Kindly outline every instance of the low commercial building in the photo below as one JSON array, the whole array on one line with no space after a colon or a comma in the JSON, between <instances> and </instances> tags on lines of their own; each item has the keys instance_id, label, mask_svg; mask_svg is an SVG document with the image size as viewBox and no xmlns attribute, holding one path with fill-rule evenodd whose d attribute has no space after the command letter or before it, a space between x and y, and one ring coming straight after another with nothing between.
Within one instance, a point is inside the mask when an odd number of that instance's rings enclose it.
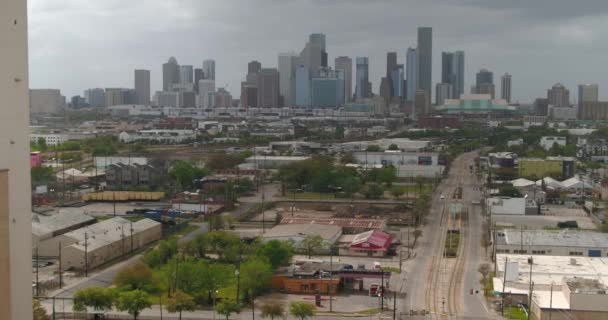
<instances>
[{"instance_id":1,"label":"low commercial building","mask_svg":"<svg viewBox=\"0 0 608 320\"><path fill-rule=\"evenodd\" d=\"M553 146L557 144L559 146L565 146L566 144L566 137L556 136L542 136L540 140L540 146L546 150L550 150Z\"/></svg>"},{"instance_id":2,"label":"low commercial building","mask_svg":"<svg viewBox=\"0 0 608 320\"><path fill-rule=\"evenodd\" d=\"M106 156L98 156L94 158L94 163L96 168L100 169L104 169L111 165L120 163L125 164L133 164L144 165L148 164L148 159L145 157L136 157Z\"/></svg>"},{"instance_id":3,"label":"low commercial building","mask_svg":"<svg viewBox=\"0 0 608 320\"><path fill-rule=\"evenodd\" d=\"M278 168L285 165L309 159L311 158L307 156L252 156L246 159L246 163L254 166L254 169L269 169Z\"/></svg>"},{"instance_id":4,"label":"low commercial building","mask_svg":"<svg viewBox=\"0 0 608 320\"><path fill-rule=\"evenodd\" d=\"M419 176L432 178L441 175L445 167L446 160L441 158L438 153L421 153L393 151L384 152L356 152L352 154L358 163L373 167L380 165L384 167L389 166L395 166L397 177L419 177Z\"/></svg>"},{"instance_id":5,"label":"low commercial building","mask_svg":"<svg viewBox=\"0 0 608 320\"><path fill-rule=\"evenodd\" d=\"M538 291L533 293L531 310L534 318L539 320L550 319L561 320L578 319L599 320L608 318L608 288L602 281L595 279L572 277L570 278L564 278L560 284L553 286L553 290L548 291Z\"/></svg>"},{"instance_id":6,"label":"low commercial building","mask_svg":"<svg viewBox=\"0 0 608 320\"><path fill-rule=\"evenodd\" d=\"M62 268L65 270L75 269L76 270L93 269L112 260L145 246L160 239L162 235L161 224L155 221L148 219L143 219L136 222L131 222L118 216L65 234L64 236L73 239L73 243L63 248L62 253Z\"/></svg>"},{"instance_id":7,"label":"low commercial building","mask_svg":"<svg viewBox=\"0 0 608 320\"><path fill-rule=\"evenodd\" d=\"M323 240L321 252L329 252L330 247L334 245L342 234L342 228L338 226L311 224L279 224L266 232L262 237L265 242L273 240L287 241L291 241L295 248L301 248L301 243L307 236L320 236Z\"/></svg>"},{"instance_id":8,"label":"low commercial building","mask_svg":"<svg viewBox=\"0 0 608 320\"><path fill-rule=\"evenodd\" d=\"M564 256L608 257L608 234L598 232L573 230L569 229L557 230L548 230L506 229L501 231L497 231L495 235L495 245L496 253L509 253L541 255Z\"/></svg>"},{"instance_id":9,"label":"low commercial building","mask_svg":"<svg viewBox=\"0 0 608 320\"><path fill-rule=\"evenodd\" d=\"M182 143L187 141L196 140L196 133L192 130L180 130L160 129L158 130L141 130L134 132L121 132L118 137L121 142L128 143L139 141L144 141L152 143L169 143L167 144Z\"/></svg>"},{"instance_id":10,"label":"low commercial building","mask_svg":"<svg viewBox=\"0 0 608 320\"><path fill-rule=\"evenodd\" d=\"M518 172L520 177L531 178L536 178L536 179L548 176L567 178L572 177L576 172L575 159L570 157L547 157L546 159L528 158L523 158L518 160Z\"/></svg>"},{"instance_id":11,"label":"low commercial building","mask_svg":"<svg viewBox=\"0 0 608 320\"><path fill-rule=\"evenodd\" d=\"M30 165L32 168L35 167L41 166L43 162L43 158L41 152L37 151L32 151L34 152L30 152Z\"/></svg>"},{"instance_id":12,"label":"low commercial building","mask_svg":"<svg viewBox=\"0 0 608 320\"><path fill-rule=\"evenodd\" d=\"M30 134L30 142L35 143L36 143L41 139L45 141L46 145L51 146L56 146L65 142L69 140L68 136L64 134Z\"/></svg>"},{"instance_id":13,"label":"low commercial building","mask_svg":"<svg viewBox=\"0 0 608 320\"><path fill-rule=\"evenodd\" d=\"M58 113L64 110L66 106L66 98L61 93L59 89L30 89L29 92L30 112L33 113L49 114L53 114Z\"/></svg>"},{"instance_id":14,"label":"low commercial building","mask_svg":"<svg viewBox=\"0 0 608 320\"><path fill-rule=\"evenodd\" d=\"M393 237L392 235L379 230L372 230L354 235L345 235L340 238L339 253L340 255L353 256L381 257L387 256L393 242Z\"/></svg>"},{"instance_id":15,"label":"low commercial building","mask_svg":"<svg viewBox=\"0 0 608 320\"><path fill-rule=\"evenodd\" d=\"M538 214L538 208L536 202L532 199L523 198L497 197L487 198L487 206L489 211L491 215L531 215Z\"/></svg>"},{"instance_id":16,"label":"low commercial building","mask_svg":"<svg viewBox=\"0 0 608 320\"><path fill-rule=\"evenodd\" d=\"M370 141L356 141L339 144L333 146L331 151L338 152L350 152L365 151L368 147L373 145L378 147L383 150L388 150L391 145L396 145L398 150L405 152L421 152L430 148L431 146L431 141L421 140L411 140L407 138L389 138L385 139L382 139Z\"/></svg>"},{"instance_id":17,"label":"low commercial building","mask_svg":"<svg viewBox=\"0 0 608 320\"><path fill-rule=\"evenodd\" d=\"M160 182L160 171L154 167L148 164L141 165L137 163L131 164L117 163L108 166L105 170L107 186L111 188L126 188L136 186L153 186Z\"/></svg>"},{"instance_id":18,"label":"low commercial building","mask_svg":"<svg viewBox=\"0 0 608 320\"><path fill-rule=\"evenodd\" d=\"M67 245L73 243L73 241L61 236L72 231L95 223L97 219L84 214L73 212L64 212L50 215L45 215L34 213L32 215L32 254L36 255L36 247L38 250L38 255L44 257L58 257L59 245L62 240L65 241L62 245Z\"/></svg>"},{"instance_id":19,"label":"low commercial building","mask_svg":"<svg viewBox=\"0 0 608 320\"><path fill-rule=\"evenodd\" d=\"M387 219L369 219L359 218L355 219L343 218L322 218L286 217L281 220L280 224L291 224L300 225L304 224L313 225L323 225L338 226L342 228L343 233L348 234L353 234L365 232L371 230L385 230L387 226Z\"/></svg>"},{"instance_id":20,"label":"low commercial building","mask_svg":"<svg viewBox=\"0 0 608 320\"><path fill-rule=\"evenodd\" d=\"M281 270L273 277L271 285L273 289L292 294L321 294L325 295L330 294L337 294L340 286L341 280L339 273L345 265L338 263L305 263L300 265L293 265L287 268Z\"/></svg>"},{"instance_id":21,"label":"low commercial building","mask_svg":"<svg viewBox=\"0 0 608 320\"><path fill-rule=\"evenodd\" d=\"M498 152L496 153L492 153L488 154L489 159L492 167L495 168L514 168L517 163L518 159L518 154L511 152Z\"/></svg>"}]
</instances>

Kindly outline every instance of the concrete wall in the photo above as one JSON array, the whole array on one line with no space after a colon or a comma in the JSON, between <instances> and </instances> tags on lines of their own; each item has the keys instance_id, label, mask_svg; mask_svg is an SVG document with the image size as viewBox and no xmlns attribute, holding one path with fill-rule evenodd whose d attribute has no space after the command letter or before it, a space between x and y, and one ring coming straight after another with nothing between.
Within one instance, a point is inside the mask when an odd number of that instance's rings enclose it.
<instances>
[{"instance_id":1,"label":"concrete wall","mask_svg":"<svg viewBox=\"0 0 608 320\"><path fill-rule=\"evenodd\" d=\"M2 56L0 60L0 93L3 103L0 110L0 169L8 169L8 195L4 194L8 199L8 218L0 223L6 229L8 223L8 242L9 250L0 250L0 261L8 261L9 273L2 273L2 277L8 275L8 282L0 281L6 285L0 286L0 319L21 320L32 319L31 258L31 223L29 149L29 122L28 77L27 20L27 2L23 0L2 0L0 4L0 36ZM7 243L5 238L2 243Z\"/></svg>"},{"instance_id":2,"label":"concrete wall","mask_svg":"<svg viewBox=\"0 0 608 320\"><path fill-rule=\"evenodd\" d=\"M50 256L55 257L59 255L59 245L61 244L62 248L69 246L77 242L75 238L68 237L64 235L60 235L60 236L49 238L36 243L36 239L33 239L34 245L32 248L32 257L36 256L36 245L38 248L38 255L44 257Z\"/></svg>"}]
</instances>

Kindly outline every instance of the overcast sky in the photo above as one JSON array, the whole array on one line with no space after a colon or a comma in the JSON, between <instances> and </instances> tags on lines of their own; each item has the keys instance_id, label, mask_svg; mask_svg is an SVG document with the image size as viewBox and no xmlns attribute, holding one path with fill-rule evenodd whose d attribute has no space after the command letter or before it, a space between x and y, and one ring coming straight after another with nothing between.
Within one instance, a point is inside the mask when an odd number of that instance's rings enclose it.
<instances>
[{"instance_id":1,"label":"overcast sky","mask_svg":"<svg viewBox=\"0 0 608 320\"><path fill-rule=\"evenodd\" d=\"M546 94L546 89L556 82L562 82L570 89L572 102L576 97L576 84L589 82L600 84L600 97L608 97L602 90L608 87L608 0L436 0L152 0L29 0L29 30L30 88L59 88L68 97L92 87L133 87L133 69L142 68L152 70L152 93L161 86L161 65L174 55L179 63L200 67L204 59L216 59L216 87L226 86L236 99L240 94L240 81L244 80L248 60L260 60L264 67L276 67L278 52L301 51L309 33L322 32L327 35L327 48L331 67L335 56L370 56L370 76L374 92L378 92L379 80L386 68L386 51L398 51L398 63L404 63L407 47L416 47L416 27L433 26L433 84L440 81L441 51L465 50L466 90L467 93L476 73L481 67L493 70L498 94L501 73L510 72L513 78L513 100L524 103Z\"/></svg>"}]
</instances>

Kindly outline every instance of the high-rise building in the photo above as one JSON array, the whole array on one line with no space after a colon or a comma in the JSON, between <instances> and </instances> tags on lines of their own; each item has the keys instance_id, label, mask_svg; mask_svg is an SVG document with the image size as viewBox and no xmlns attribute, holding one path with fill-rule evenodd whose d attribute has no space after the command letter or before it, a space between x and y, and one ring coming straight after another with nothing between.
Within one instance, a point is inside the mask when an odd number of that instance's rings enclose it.
<instances>
[{"instance_id":1,"label":"high-rise building","mask_svg":"<svg viewBox=\"0 0 608 320\"><path fill-rule=\"evenodd\" d=\"M596 84L579 84L578 87L578 105L580 106L585 102L597 102L598 100L598 85Z\"/></svg>"},{"instance_id":2,"label":"high-rise building","mask_svg":"<svg viewBox=\"0 0 608 320\"><path fill-rule=\"evenodd\" d=\"M426 115L430 113L430 99L426 90L418 89L416 92L415 96L414 101L413 113L416 117L422 115Z\"/></svg>"},{"instance_id":3,"label":"high-rise building","mask_svg":"<svg viewBox=\"0 0 608 320\"><path fill-rule=\"evenodd\" d=\"M357 99L367 98L371 96L370 92L369 79L369 61L368 57L357 57L356 60L356 95Z\"/></svg>"},{"instance_id":4,"label":"high-rise building","mask_svg":"<svg viewBox=\"0 0 608 320\"><path fill-rule=\"evenodd\" d=\"M105 105L105 90L102 88L91 88L93 89L88 89L84 91L84 93L85 101L92 107L104 107Z\"/></svg>"},{"instance_id":5,"label":"high-rise building","mask_svg":"<svg viewBox=\"0 0 608 320\"><path fill-rule=\"evenodd\" d=\"M242 108L257 108L257 87L256 85L246 81L241 82L241 94L240 103Z\"/></svg>"},{"instance_id":6,"label":"high-rise building","mask_svg":"<svg viewBox=\"0 0 608 320\"><path fill-rule=\"evenodd\" d=\"M442 52L442 83L452 84L452 94L447 98L454 99L458 99L464 92L464 51L457 51L453 52Z\"/></svg>"},{"instance_id":7,"label":"high-rise building","mask_svg":"<svg viewBox=\"0 0 608 320\"><path fill-rule=\"evenodd\" d=\"M439 83L437 84L436 85L436 105L440 106L444 104L446 99L451 99L452 96L453 98L453 85L449 83Z\"/></svg>"},{"instance_id":8,"label":"high-rise building","mask_svg":"<svg viewBox=\"0 0 608 320\"><path fill-rule=\"evenodd\" d=\"M486 69L481 69L476 75L476 84L473 88L472 93L477 94L490 94L493 100L495 97L495 86L493 80L493 73Z\"/></svg>"},{"instance_id":9,"label":"high-rise building","mask_svg":"<svg viewBox=\"0 0 608 320\"><path fill-rule=\"evenodd\" d=\"M509 104L511 101L511 80L512 78L510 74L506 73L501 77L501 99L506 100Z\"/></svg>"},{"instance_id":10,"label":"high-rise building","mask_svg":"<svg viewBox=\"0 0 608 320\"><path fill-rule=\"evenodd\" d=\"M258 61L254 60L248 63L248 74L254 74L258 73L261 69L261 63Z\"/></svg>"},{"instance_id":11,"label":"high-rise building","mask_svg":"<svg viewBox=\"0 0 608 320\"><path fill-rule=\"evenodd\" d=\"M203 70L204 78L210 80L215 80L215 60L209 59L203 61Z\"/></svg>"},{"instance_id":12,"label":"high-rise building","mask_svg":"<svg viewBox=\"0 0 608 320\"><path fill-rule=\"evenodd\" d=\"M338 90L338 79L334 77L316 77L311 79L312 97L312 107L334 107L338 106L337 96L336 93Z\"/></svg>"},{"instance_id":13,"label":"high-rise building","mask_svg":"<svg viewBox=\"0 0 608 320\"><path fill-rule=\"evenodd\" d=\"M387 52L386 71L386 77L390 79L392 72L397 66L397 53L395 52Z\"/></svg>"},{"instance_id":14,"label":"high-rise building","mask_svg":"<svg viewBox=\"0 0 608 320\"><path fill-rule=\"evenodd\" d=\"M344 92L345 102L349 102L352 101L352 58L345 56L341 56L336 58L335 59L335 64L334 68L336 71L341 70L344 72Z\"/></svg>"},{"instance_id":15,"label":"high-rise building","mask_svg":"<svg viewBox=\"0 0 608 320\"><path fill-rule=\"evenodd\" d=\"M302 64L308 67L311 77L315 77L319 75L319 71L322 65L322 49L319 43L315 43L309 41L301 52L299 59L300 64Z\"/></svg>"},{"instance_id":16,"label":"high-rise building","mask_svg":"<svg viewBox=\"0 0 608 320\"><path fill-rule=\"evenodd\" d=\"M198 106L206 109L213 107L213 100L209 97L214 94L215 90L215 81L210 79L204 79L199 81L199 95L198 93L199 101Z\"/></svg>"},{"instance_id":17,"label":"high-rise building","mask_svg":"<svg viewBox=\"0 0 608 320\"><path fill-rule=\"evenodd\" d=\"M63 112L66 106L66 98L61 93L60 89L30 89L29 94L30 112L34 113L53 114Z\"/></svg>"},{"instance_id":18,"label":"high-rise building","mask_svg":"<svg viewBox=\"0 0 608 320\"><path fill-rule=\"evenodd\" d=\"M337 81L337 90L336 94L337 106L341 106L345 104L346 103L345 90L345 74L344 70L334 70L334 75Z\"/></svg>"},{"instance_id":19,"label":"high-rise building","mask_svg":"<svg viewBox=\"0 0 608 320\"><path fill-rule=\"evenodd\" d=\"M430 97L432 93L432 27L419 27L417 32L418 50L418 88L427 92L427 97Z\"/></svg>"},{"instance_id":20,"label":"high-rise building","mask_svg":"<svg viewBox=\"0 0 608 320\"><path fill-rule=\"evenodd\" d=\"M309 68L305 65L300 65L296 67L296 90L295 105L303 107L307 107L311 105L311 83L310 72Z\"/></svg>"},{"instance_id":21,"label":"high-rise building","mask_svg":"<svg viewBox=\"0 0 608 320\"><path fill-rule=\"evenodd\" d=\"M31 229L32 219L31 215L29 139L28 80L27 21L27 10L26 1L18 0L7 0L0 2L0 21L4 22L0 27L0 39L2 39L2 59L0 59L0 76L3 80L0 85L0 93L3 103L0 109L0 137L3 137L0 149L0 210L0 319L13 320L32 320L32 314Z\"/></svg>"},{"instance_id":22,"label":"high-rise building","mask_svg":"<svg viewBox=\"0 0 608 320\"><path fill-rule=\"evenodd\" d=\"M156 91L154 97L154 104L157 106L170 107L172 107L176 108L180 106L180 94L179 92L169 91Z\"/></svg>"},{"instance_id":23,"label":"high-rise building","mask_svg":"<svg viewBox=\"0 0 608 320\"><path fill-rule=\"evenodd\" d=\"M197 95L199 92L199 90L198 85L200 80L204 79L204 73L202 69L203 68L195 68L194 71L194 90Z\"/></svg>"},{"instance_id":24,"label":"high-rise building","mask_svg":"<svg viewBox=\"0 0 608 320\"><path fill-rule=\"evenodd\" d=\"M536 115L541 116L547 116L549 113L549 102L547 98L536 98L534 102L533 107Z\"/></svg>"},{"instance_id":25,"label":"high-rise building","mask_svg":"<svg viewBox=\"0 0 608 320\"><path fill-rule=\"evenodd\" d=\"M402 64L398 64L393 70L391 73L391 79L390 77L392 89L391 94L392 92L392 97L400 97L398 98L403 99L405 98L404 91L405 87L404 80L404 68Z\"/></svg>"},{"instance_id":26,"label":"high-rise building","mask_svg":"<svg viewBox=\"0 0 608 320\"><path fill-rule=\"evenodd\" d=\"M608 102L604 101L583 101L578 107L578 114L577 116L579 120L585 120L604 121L608 120Z\"/></svg>"},{"instance_id":27,"label":"high-rise building","mask_svg":"<svg viewBox=\"0 0 608 320\"><path fill-rule=\"evenodd\" d=\"M134 72L134 85L137 96L137 104L150 105L150 71L148 70L136 69Z\"/></svg>"},{"instance_id":28,"label":"high-rise building","mask_svg":"<svg viewBox=\"0 0 608 320\"><path fill-rule=\"evenodd\" d=\"M105 105L109 107L111 106L122 105L124 104L123 88L106 88L105 90L105 94L106 100Z\"/></svg>"},{"instance_id":29,"label":"high-rise building","mask_svg":"<svg viewBox=\"0 0 608 320\"><path fill-rule=\"evenodd\" d=\"M328 55L326 51L326 35L322 33L314 33L309 35L309 42L320 47L321 53L321 62L320 66L323 67L328 67Z\"/></svg>"},{"instance_id":30,"label":"high-rise building","mask_svg":"<svg viewBox=\"0 0 608 320\"><path fill-rule=\"evenodd\" d=\"M298 56L294 53L283 53L278 55L278 68L280 80L280 93L283 98L283 103L285 107L290 107L294 104L295 98L295 71L297 64Z\"/></svg>"},{"instance_id":31,"label":"high-rise building","mask_svg":"<svg viewBox=\"0 0 608 320\"><path fill-rule=\"evenodd\" d=\"M180 107L189 108L195 108L196 106L196 95L194 91L182 91L184 92L180 92Z\"/></svg>"},{"instance_id":32,"label":"high-rise building","mask_svg":"<svg viewBox=\"0 0 608 320\"><path fill-rule=\"evenodd\" d=\"M280 86L279 73L276 68L262 68L257 75L258 99L258 107L263 108L275 108L279 107Z\"/></svg>"},{"instance_id":33,"label":"high-rise building","mask_svg":"<svg viewBox=\"0 0 608 320\"><path fill-rule=\"evenodd\" d=\"M163 64L162 68L163 72L163 91L170 91L172 86L172 85L180 83L180 70L179 65L175 57L171 57L167 63Z\"/></svg>"},{"instance_id":34,"label":"high-rise building","mask_svg":"<svg viewBox=\"0 0 608 320\"><path fill-rule=\"evenodd\" d=\"M381 80L380 84L379 91L380 96L384 99L385 106L386 106L390 103L392 96L391 91L392 83L391 85L391 81L392 80L387 77L382 77Z\"/></svg>"},{"instance_id":35,"label":"high-rise building","mask_svg":"<svg viewBox=\"0 0 608 320\"><path fill-rule=\"evenodd\" d=\"M184 65L180 66L180 83L183 84L189 84L193 83L194 79L194 75L193 66L191 65Z\"/></svg>"},{"instance_id":36,"label":"high-rise building","mask_svg":"<svg viewBox=\"0 0 608 320\"><path fill-rule=\"evenodd\" d=\"M569 94L569 90L563 86L564 85L560 83L556 83L552 88L547 91L547 96L549 105L553 105L555 107L566 107L570 106Z\"/></svg>"},{"instance_id":37,"label":"high-rise building","mask_svg":"<svg viewBox=\"0 0 608 320\"><path fill-rule=\"evenodd\" d=\"M414 102L415 95L418 88L418 50L415 48L408 48L406 56L406 77L407 81L406 90L406 100L410 102Z\"/></svg>"},{"instance_id":38,"label":"high-rise building","mask_svg":"<svg viewBox=\"0 0 608 320\"><path fill-rule=\"evenodd\" d=\"M218 108L230 108L232 105L232 97L230 93L231 92L229 92L223 88L218 88L217 92L215 92L215 107Z\"/></svg>"}]
</instances>

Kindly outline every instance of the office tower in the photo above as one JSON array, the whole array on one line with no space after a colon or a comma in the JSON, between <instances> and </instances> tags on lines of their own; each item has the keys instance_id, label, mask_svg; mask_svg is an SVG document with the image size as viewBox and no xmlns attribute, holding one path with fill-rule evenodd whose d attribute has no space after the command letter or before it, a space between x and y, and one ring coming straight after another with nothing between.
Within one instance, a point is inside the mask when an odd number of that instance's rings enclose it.
<instances>
[{"instance_id":1,"label":"office tower","mask_svg":"<svg viewBox=\"0 0 608 320\"><path fill-rule=\"evenodd\" d=\"M432 28L428 27L419 27L417 35L418 47L418 88L427 92L427 97L431 97L432 91Z\"/></svg>"},{"instance_id":2,"label":"office tower","mask_svg":"<svg viewBox=\"0 0 608 320\"><path fill-rule=\"evenodd\" d=\"M34 113L53 114L63 112L66 107L66 98L61 93L60 89L30 89L29 94L30 112Z\"/></svg>"},{"instance_id":3,"label":"office tower","mask_svg":"<svg viewBox=\"0 0 608 320\"><path fill-rule=\"evenodd\" d=\"M106 100L105 104L107 107L119 105L123 105L124 104L123 95L123 89L121 88L106 88L105 90L105 94Z\"/></svg>"},{"instance_id":4,"label":"office tower","mask_svg":"<svg viewBox=\"0 0 608 320\"><path fill-rule=\"evenodd\" d=\"M204 79L211 80L215 80L215 60L208 59L203 61L203 69Z\"/></svg>"},{"instance_id":5,"label":"office tower","mask_svg":"<svg viewBox=\"0 0 608 320\"><path fill-rule=\"evenodd\" d=\"M261 63L258 61L254 60L248 63L248 74L254 74L258 73L261 69Z\"/></svg>"},{"instance_id":6,"label":"office tower","mask_svg":"<svg viewBox=\"0 0 608 320\"><path fill-rule=\"evenodd\" d=\"M407 81L406 92L406 100L410 102L414 102L415 95L418 88L418 52L417 48L408 48L406 55L406 77Z\"/></svg>"},{"instance_id":7,"label":"office tower","mask_svg":"<svg viewBox=\"0 0 608 320\"><path fill-rule=\"evenodd\" d=\"M157 106L169 107L173 107L176 108L180 106L180 94L179 92L167 91L157 91L154 96L154 104Z\"/></svg>"},{"instance_id":8,"label":"office tower","mask_svg":"<svg viewBox=\"0 0 608 320\"><path fill-rule=\"evenodd\" d=\"M561 83L556 83L552 88L547 91L547 96L549 105L553 105L555 107L566 107L570 106L569 94L569 90L564 87Z\"/></svg>"},{"instance_id":9,"label":"office tower","mask_svg":"<svg viewBox=\"0 0 608 320\"><path fill-rule=\"evenodd\" d=\"M125 104L137 104L138 102L138 98L137 93L135 89L123 88L121 91L121 95L122 103Z\"/></svg>"},{"instance_id":10,"label":"office tower","mask_svg":"<svg viewBox=\"0 0 608 320\"><path fill-rule=\"evenodd\" d=\"M474 92L472 93L479 94L490 94L493 100L495 96L495 88L493 80L493 73L486 69L481 69L476 75L476 84L474 88Z\"/></svg>"},{"instance_id":11,"label":"office tower","mask_svg":"<svg viewBox=\"0 0 608 320\"><path fill-rule=\"evenodd\" d=\"M324 41L322 42L317 39L312 39L316 42L308 41L305 46L301 52L299 58L299 63L304 65L308 67L311 77L315 77L319 75L319 70L322 66L323 52L322 46L324 46Z\"/></svg>"},{"instance_id":12,"label":"office tower","mask_svg":"<svg viewBox=\"0 0 608 320\"><path fill-rule=\"evenodd\" d=\"M212 99L210 99L210 95L212 95L215 91L215 81L210 79L199 80L199 101L198 106L206 109L213 107Z\"/></svg>"},{"instance_id":13,"label":"office tower","mask_svg":"<svg viewBox=\"0 0 608 320\"><path fill-rule=\"evenodd\" d=\"M414 99L414 105L413 112L415 116L424 115L428 115L430 112L430 99L426 90L418 89L416 92Z\"/></svg>"},{"instance_id":14,"label":"office tower","mask_svg":"<svg viewBox=\"0 0 608 320\"><path fill-rule=\"evenodd\" d=\"M280 93L283 98L283 106L290 107L294 104L295 98L295 71L297 64L298 56L294 53L283 53L278 55L278 68L280 80Z\"/></svg>"},{"instance_id":15,"label":"office tower","mask_svg":"<svg viewBox=\"0 0 608 320\"><path fill-rule=\"evenodd\" d=\"M180 83L183 84L188 84L193 83L194 77L193 66L191 65L183 65L181 66L180 67Z\"/></svg>"},{"instance_id":16,"label":"office tower","mask_svg":"<svg viewBox=\"0 0 608 320\"><path fill-rule=\"evenodd\" d=\"M536 98L533 105L534 109L536 115L543 116L547 116L549 112L549 102L547 98Z\"/></svg>"},{"instance_id":17,"label":"office tower","mask_svg":"<svg viewBox=\"0 0 608 320\"><path fill-rule=\"evenodd\" d=\"M444 104L446 99L450 99L453 95L452 90L453 92L453 85L449 83L438 83L436 86L436 105L440 106Z\"/></svg>"},{"instance_id":18,"label":"office tower","mask_svg":"<svg viewBox=\"0 0 608 320\"><path fill-rule=\"evenodd\" d=\"M88 89L84 91L84 93L85 101L92 107L104 107L105 105L105 90L102 88L91 88L93 89Z\"/></svg>"},{"instance_id":19,"label":"office tower","mask_svg":"<svg viewBox=\"0 0 608 320\"><path fill-rule=\"evenodd\" d=\"M337 96L336 94L338 90L338 80L334 77L316 77L311 79L312 95L312 107L335 107L338 105Z\"/></svg>"},{"instance_id":20,"label":"office tower","mask_svg":"<svg viewBox=\"0 0 608 320\"><path fill-rule=\"evenodd\" d=\"M204 79L204 73L202 69L203 68L195 68L194 71L194 90L197 95L199 92L199 90L198 85L200 80Z\"/></svg>"},{"instance_id":21,"label":"office tower","mask_svg":"<svg viewBox=\"0 0 608 320\"><path fill-rule=\"evenodd\" d=\"M398 97L401 99L405 99L404 91L405 87L404 80L404 67L402 64L398 64L391 73L391 89L392 97Z\"/></svg>"},{"instance_id":22,"label":"office tower","mask_svg":"<svg viewBox=\"0 0 608 320\"><path fill-rule=\"evenodd\" d=\"M180 107L189 108L195 108L196 106L196 95L194 91L182 91L184 92L180 92Z\"/></svg>"},{"instance_id":23,"label":"office tower","mask_svg":"<svg viewBox=\"0 0 608 320\"><path fill-rule=\"evenodd\" d=\"M311 105L311 93L310 72L309 68L305 65L300 65L296 67L296 90L295 105L303 107L307 107Z\"/></svg>"},{"instance_id":24,"label":"office tower","mask_svg":"<svg viewBox=\"0 0 608 320\"><path fill-rule=\"evenodd\" d=\"M163 91L170 91L173 84L178 84L180 81L180 70L179 65L175 57L171 57L167 63L163 64L162 68L163 72Z\"/></svg>"},{"instance_id":25,"label":"office tower","mask_svg":"<svg viewBox=\"0 0 608 320\"><path fill-rule=\"evenodd\" d=\"M258 106L261 108L275 108L279 107L280 86L279 81L279 71L275 68L262 68L257 75L258 99Z\"/></svg>"},{"instance_id":26,"label":"office tower","mask_svg":"<svg viewBox=\"0 0 608 320\"><path fill-rule=\"evenodd\" d=\"M597 102L598 100L598 85L596 84L579 84L578 87L578 105L580 106L585 102Z\"/></svg>"},{"instance_id":27,"label":"office tower","mask_svg":"<svg viewBox=\"0 0 608 320\"><path fill-rule=\"evenodd\" d=\"M452 84L452 94L449 98L454 99L458 99L464 92L464 51L457 51L453 52L442 52L442 83Z\"/></svg>"},{"instance_id":28,"label":"office tower","mask_svg":"<svg viewBox=\"0 0 608 320\"><path fill-rule=\"evenodd\" d=\"M336 96L337 106L341 106L345 104L346 100L345 91L345 74L344 70L334 70L334 74L337 81L337 89Z\"/></svg>"},{"instance_id":29,"label":"office tower","mask_svg":"<svg viewBox=\"0 0 608 320\"><path fill-rule=\"evenodd\" d=\"M394 88L391 80L392 78L392 74L393 70L397 67L397 53L395 52L387 52L386 70L386 74L385 77L390 81L388 81L390 92L390 97L394 96L394 94L395 88Z\"/></svg>"},{"instance_id":30,"label":"office tower","mask_svg":"<svg viewBox=\"0 0 608 320\"><path fill-rule=\"evenodd\" d=\"M349 102L352 101L352 58L345 56L341 56L336 58L335 59L335 64L334 68L336 71L341 69L344 73L344 87L345 91L344 92L345 102Z\"/></svg>"},{"instance_id":31,"label":"office tower","mask_svg":"<svg viewBox=\"0 0 608 320\"><path fill-rule=\"evenodd\" d=\"M392 95L391 92L391 80L387 77L382 77L381 80L379 91L380 96L384 99L385 105L385 106L389 104L391 100Z\"/></svg>"},{"instance_id":32,"label":"office tower","mask_svg":"<svg viewBox=\"0 0 608 320\"><path fill-rule=\"evenodd\" d=\"M357 57L356 60L356 95L357 99L361 99L370 97L369 78L369 62L368 57Z\"/></svg>"},{"instance_id":33,"label":"office tower","mask_svg":"<svg viewBox=\"0 0 608 320\"><path fill-rule=\"evenodd\" d=\"M134 72L134 85L137 96L137 104L150 105L150 71L146 70L136 69Z\"/></svg>"},{"instance_id":34,"label":"office tower","mask_svg":"<svg viewBox=\"0 0 608 320\"><path fill-rule=\"evenodd\" d=\"M604 121L608 120L608 102L604 101L583 101L578 107L578 112L577 117L579 120L583 120Z\"/></svg>"},{"instance_id":35,"label":"office tower","mask_svg":"<svg viewBox=\"0 0 608 320\"><path fill-rule=\"evenodd\" d=\"M2 140L0 146L0 318L4 320L32 320L32 248L31 244L32 230L30 183L28 85L27 16L26 0L3 0L0 4L0 21L4 21L0 27L0 38L2 42L0 65L0 76L3 80L0 86L0 95L4 101L0 110L0 136Z\"/></svg>"},{"instance_id":36,"label":"office tower","mask_svg":"<svg viewBox=\"0 0 608 320\"><path fill-rule=\"evenodd\" d=\"M223 88L218 88L217 92L215 92L215 107L218 108L230 108L232 105L232 97L230 93L231 92L229 92Z\"/></svg>"},{"instance_id":37,"label":"office tower","mask_svg":"<svg viewBox=\"0 0 608 320\"><path fill-rule=\"evenodd\" d=\"M321 33L314 33L309 36L309 42L320 47L321 53L321 62L320 66L323 67L328 67L328 55L326 51L326 38L325 34Z\"/></svg>"},{"instance_id":38,"label":"office tower","mask_svg":"<svg viewBox=\"0 0 608 320\"><path fill-rule=\"evenodd\" d=\"M241 82L241 94L240 103L242 108L257 108L257 87L256 85L246 81Z\"/></svg>"},{"instance_id":39,"label":"office tower","mask_svg":"<svg viewBox=\"0 0 608 320\"><path fill-rule=\"evenodd\" d=\"M511 75L507 73L505 73L501 78L501 99L506 100L509 104L511 101Z\"/></svg>"}]
</instances>

